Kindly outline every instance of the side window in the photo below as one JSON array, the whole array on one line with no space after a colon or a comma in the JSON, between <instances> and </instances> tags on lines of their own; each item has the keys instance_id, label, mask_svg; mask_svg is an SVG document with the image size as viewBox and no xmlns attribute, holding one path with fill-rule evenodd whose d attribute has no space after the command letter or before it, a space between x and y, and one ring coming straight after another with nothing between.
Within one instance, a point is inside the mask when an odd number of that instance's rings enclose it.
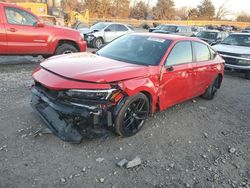
<instances>
[{"instance_id":1,"label":"side window","mask_svg":"<svg viewBox=\"0 0 250 188\"><path fill-rule=\"evenodd\" d=\"M7 20L9 24L26 25L32 26L36 24L37 22L36 18L34 16L27 12L19 9L10 7L6 7L5 9L5 13Z\"/></svg>"},{"instance_id":2,"label":"side window","mask_svg":"<svg viewBox=\"0 0 250 188\"><path fill-rule=\"evenodd\" d=\"M115 32L116 30L116 25L114 24L110 25L104 30L110 30L108 31Z\"/></svg>"},{"instance_id":3,"label":"side window","mask_svg":"<svg viewBox=\"0 0 250 188\"><path fill-rule=\"evenodd\" d=\"M115 31L127 31L128 29L123 25L116 25L116 29L118 29Z\"/></svg>"},{"instance_id":4,"label":"side window","mask_svg":"<svg viewBox=\"0 0 250 188\"><path fill-rule=\"evenodd\" d=\"M191 63L193 61L192 52L191 42L189 41L182 41L184 42L179 42L174 46L169 55L167 59L167 66L172 66L180 64L189 63Z\"/></svg>"},{"instance_id":5,"label":"side window","mask_svg":"<svg viewBox=\"0 0 250 188\"><path fill-rule=\"evenodd\" d=\"M199 61L206 61L211 59L210 54L210 50L209 52L208 46L202 43L197 42L193 42L193 46L196 52L196 60Z\"/></svg>"}]
</instances>

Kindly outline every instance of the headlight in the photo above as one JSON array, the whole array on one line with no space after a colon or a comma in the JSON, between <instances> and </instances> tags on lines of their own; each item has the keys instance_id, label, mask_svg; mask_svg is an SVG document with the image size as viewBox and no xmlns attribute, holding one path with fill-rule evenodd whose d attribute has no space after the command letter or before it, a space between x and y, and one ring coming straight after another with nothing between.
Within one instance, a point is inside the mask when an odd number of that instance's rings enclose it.
<instances>
[{"instance_id":1,"label":"headlight","mask_svg":"<svg viewBox=\"0 0 250 188\"><path fill-rule=\"evenodd\" d=\"M91 41L94 37L95 39L95 36L91 34L86 36L88 37L87 38L91 39Z\"/></svg>"},{"instance_id":2,"label":"headlight","mask_svg":"<svg viewBox=\"0 0 250 188\"><path fill-rule=\"evenodd\" d=\"M100 90L79 90L73 89L65 92L65 93L67 96L79 99L83 99L100 100L109 100L113 94L117 91L116 89Z\"/></svg>"}]
</instances>

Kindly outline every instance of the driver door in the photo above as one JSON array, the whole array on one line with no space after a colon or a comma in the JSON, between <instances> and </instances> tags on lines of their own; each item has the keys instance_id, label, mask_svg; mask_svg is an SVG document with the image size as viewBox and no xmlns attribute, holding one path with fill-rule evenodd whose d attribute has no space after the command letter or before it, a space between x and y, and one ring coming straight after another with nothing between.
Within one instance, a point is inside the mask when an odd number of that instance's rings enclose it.
<instances>
[{"instance_id":1,"label":"driver door","mask_svg":"<svg viewBox=\"0 0 250 188\"><path fill-rule=\"evenodd\" d=\"M8 54L47 54L49 46L48 45L49 32L47 28L43 27L39 27L35 25L38 21L38 20L35 16L24 10L12 7L5 6L4 8L4 12L6 21L6 31L8 44L8 48L7 50Z\"/></svg>"},{"instance_id":2,"label":"driver door","mask_svg":"<svg viewBox=\"0 0 250 188\"><path fill-rule=\"evenodd\" d=\"M105 42L108 43L112 41L116 38L118 37L117 34L117 28L116 24L112 24L110 25L104 30L104 34Z\"/></svg>"}]
</instances>

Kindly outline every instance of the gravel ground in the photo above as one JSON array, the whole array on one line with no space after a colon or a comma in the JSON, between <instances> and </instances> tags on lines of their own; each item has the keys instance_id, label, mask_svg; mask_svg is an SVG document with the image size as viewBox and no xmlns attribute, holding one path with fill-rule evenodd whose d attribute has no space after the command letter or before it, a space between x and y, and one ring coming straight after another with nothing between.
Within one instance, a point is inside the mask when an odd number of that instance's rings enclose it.
<instances>
[{"instance_id":1,"label":"gravel ground","mask_svg":"<svg viewBox=\"0 0 250 188\"><path fill-rule=\"evenodd\" d=\"M157 113L149 119L140 133L133 137L127 138L121 138L111 133L102 138L84 141L78 145L73 145L59 140L56 136L49 134L44 134L34 137L34 132L44 125L33 111L29 104L31 96L30 89L32 83L31 74L36 64L0 65L0 148L0 187L27 187L36 187L40 188L55 187L117 187L121 188L134 187L226 187L250 187L250 81L243 79L241 75L234 73L227 73L221 89L215 99L211 101L198 98L173 107L163 112ZM131 160L137 156L141 159L142 165L129 169L115 165L123 159Z\"/></svg>"}]
</instances>

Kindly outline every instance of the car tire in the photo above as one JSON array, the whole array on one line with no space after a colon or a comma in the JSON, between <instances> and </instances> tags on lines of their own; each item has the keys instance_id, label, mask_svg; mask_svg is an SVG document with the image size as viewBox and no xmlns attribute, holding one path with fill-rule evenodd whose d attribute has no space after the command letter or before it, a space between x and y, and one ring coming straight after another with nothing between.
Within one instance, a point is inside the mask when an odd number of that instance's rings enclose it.
<instances>
[{"instance_id":1,"label":"car tire","mask_svg":"<svg viewBox=\"0 0 250 188\"><path fill-rule=\"evenodd\" d=\"M125 137L129 137L134 135L140 131L144 124L149 114L150 108L149 100L148 100L147 96L142 93L138 93L138 94L128 98L119 112L116 118L115 123L115 132L119 135Z\"/></svg>"},{"instance_id":2,"label":"car tire","mask_svg":"<svg viewBox=\"0 0 250 188\"><path fill-rule=\"evenodd\" d=\"M79 50L77 48L70 44L63 44L59 46L58 46L55 52L55 55L68 54L72 53L79 52Z\"/></svg>"},{"instance_id":3,"label":"car tire","mask_svg":"<svg viewBox=\"0 0 250 188\"><path fill-rule=\"evenodd\" d=\"M219 76L217 76L213 81L211 85L210 85L202 96L204 98L210 100L212 100L216 94L219 88Z\"/></svg>"},{"instance_id":4,"label":"car tire","mask_svg":"<svg viewBox=\"0 0 250 188\"><path fill-rule=\"evenodd\" d=\"M250 80L250 70L247 70L245 73L245 78L249 80Z\"/></svg>"},{"instance_id":5,"label":"car tire","mask_svg":"<svg viewBox=\"0 0 250 188\"><path fill-rule=\"evenodd\" d=\"M93 42L93 47L99 49L104 43L103 39L100 37L96 38L95 38Z\"/></svg>"}]
</instances>

